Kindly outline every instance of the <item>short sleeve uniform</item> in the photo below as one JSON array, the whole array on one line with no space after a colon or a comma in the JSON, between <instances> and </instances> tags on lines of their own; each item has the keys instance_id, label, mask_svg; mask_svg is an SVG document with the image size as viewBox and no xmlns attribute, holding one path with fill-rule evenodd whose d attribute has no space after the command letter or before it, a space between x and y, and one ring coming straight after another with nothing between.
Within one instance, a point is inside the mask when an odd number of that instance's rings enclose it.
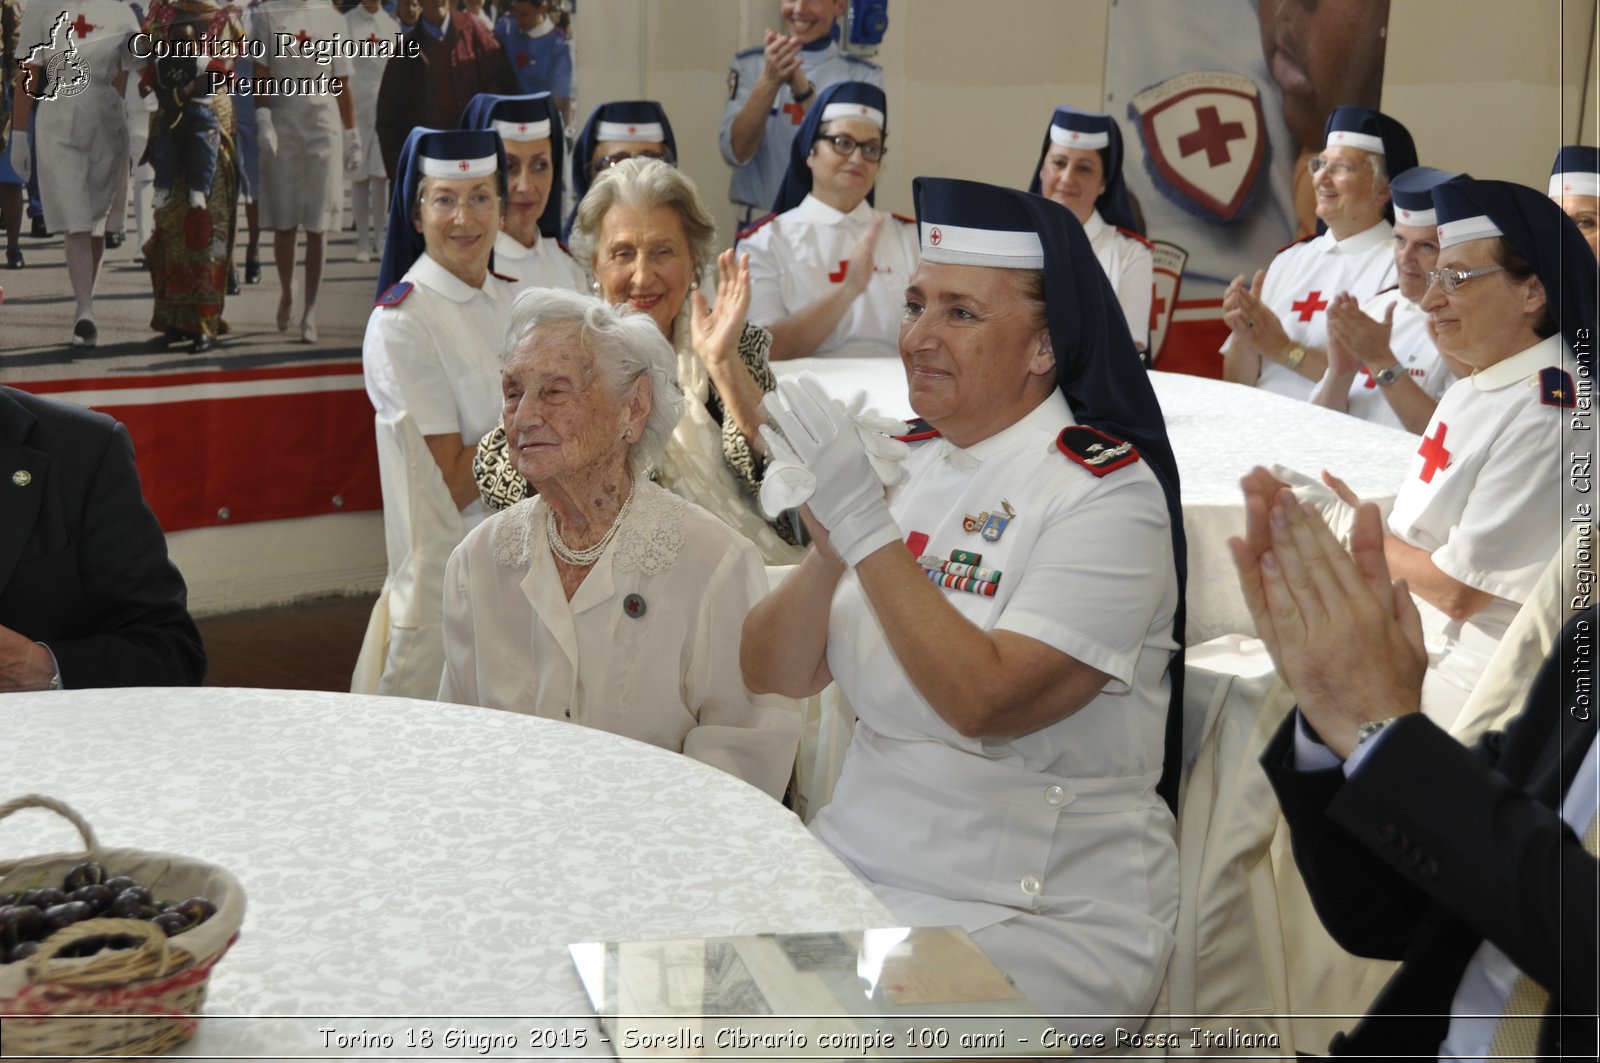
<instances>
[{"instance_id":1,"label":"short sleeve uniform","mask_svg":"<svg viewBox=\"0 0 1600 1063\"><path fill-rule=\"evenodd\" d=\"M1335 240L1331 232L1291 245L1276 256L1267 271L1260 299L1278 318L1293 343L1308 347L1327 348L1327 309L1336 295L1347 292L1363 303L1393 283L1392 226L1381 220L1376 226L1343 240ZM1278 363L1263 359L1256 387L1308 401L1316 383Z\"/></svg>"},{"instance_id":2,"label":"short sleeve uniform","mask_svg":"<svg viewBox=\"0 0 1600 1063\"><path fill-rule=\"evenodd\" d=\"M752 293L748 319L754 324L766 326L800 311L846 280L850 250L880 215L885 219L875 250L874 275L865 291L857 298L814 354L841 356L895 356L907 285L920 257L918 234L915 223L878 212L864 201L846 215L809 194L797 208L772 218L741 240L739 250L749 254Z\"/></svg>"},{"instance_id":3,"label":"short sleeve uniform","mask_svg":"<svg viewBox=\"0 0 1600 1063\"><path fill-rule=\"evenodd\" d=\"M985 631L1005 630L1033 638L1111 676L1106 688L1075 714L1021 738L995 741L963 737L935 713L900 666L854 572L843 577L831 606L827 658L832 674L860 717L830 804L819 813L813 829L909 925L962 925L1044 1012L1146 1014L1165 970L1177 911L1178 883L1172 816L1155 790L1162 766L1173 617L1178 597L1167 508L1158 480L1142 460L1111 468L1099 477L1057 449L1056 436L1073 418L1058 391L1015 425L965 451L939 439L923 443L907 462L908 480L892 491L891 510L910 547L936 565L962 550L977 554L976 568L997 572L993 596L950 587L940 591L963 616Z\"/></svg>"},{"instance_id":4,"label":"short sleeve uniform","mask_svg":"<svg viewBox=\"0 0 1600 1063\"><path fill-rule=\"evenodd\" d=\"M363 342L363 368L368 395L379 416L409 413L423 436L458 433L464 445L474 445L499 423L501 403L499 353L509 319L512 291L507 282L489 273L480 289L468 286L424 253L402 279L413 287L395 306L378 305L371 314ZM470 527L488 512L479 499L461 513Z\"/></svg>"},{"instance_id":5,"label":"short sleeve uniform","mask_svg":"<svg viewBox=\"0 0 1600 1063\"><path fill-rule=\"evenodd\" d=\"M278 144L275 152L258 142L262 185L259 196L262 228L275 231L303 228L312 233L325 231L336 191L343 193L341 127L336 98L329 92L273 96L270 107ZM268 59L256 61L255 75L279 79L352 78L352 59L338 54L327 66L317 62L315 49L346 34L346 21L331 4L289 0L268 0L257 9L252 37ZM305 43L284 46L283 36Z\"/></svg>"},{"instance_id":6,"label":"short sleeve uniform","mask_svg":"<svg viewBox=\"0 0 1600 1063\"><path fill-rule=\"evenodd\" d=\"M1405 297L1395 286L1362 303L1361 311L1380 323L1391 305L1395 308L1389 349L1414 382L1431 398L1437 401L1456 380L1426 330L1427 314ZM1363 368L1350 387L1347 403L1347 412L1362 419L1399 428L1405 427L1371 374Z\"/></svg>"},{"instance_id":7,"label":"short sleeve uniform","mask_svg":"<svg viewBox=\"0 0 1600 1063\"><path fill-rule=\"evenodd\" d=\"M568 601L545 532L547 508L542 498L528 498L477 527L453 553L446 571L444 598L445 663L440 699L565 720L626 736L702 760L781 798L792 771L800 730L798 714L777 699L751 697L743 683L736 649L746 614L768 587L756 548L707 512L648 481L641 481L615 538Z\"/></svg>"},{"instance_id":8,"label":"short sleeve uniform","mask_svg":"<svg viewBox=\"0 0 1600 1063\"><path fill-rule=\"evenodd\" d=\"M550 92L556 98L570 99L574 97L572 47L570 37L547 19L530 31L520 30L512 18L504 17L495 25L495 35L505 53L517 80L519 94Z\"/></svg>"},{"instance_id":9,"label":"short sleeve uniform","mask_svg":"<svg viewBox=\"0 0 1600 1063\"><path fill-rule=\"evenodd\" d=\"M725 161L734 168L730 184L730 200L760 212L770 211L780 188L790 160L791 145L805 114L805 106L795 103L788 84L781 86L770 110L762 140L751 157L742 163L733 154L731 135L734 119L747 101L765 65L764 48L757 47L737 53L729 74L730 97L726 103L718 140ZM864 59L844 54L830 41L822 48L801 50L802 67L811 85L818 91L839 81L860 81L883 87L882 68Z\"/></svg>"},{"instance_id":10,"label":"short sleeve uniform","mask_svg":"<svg viewBox=\"0 0 1600 1063\"><path fill-rule=\"evenodd\" d=\"M57 5L33 0L22 14L14 59L46 69L54 62L59 64L56 82L41 81L46 92L54 91L56 96L35 103L36 170L46 224L51 231L103 233L114 188L128 166L129 137L125 104L112 83L119 73L139 69L146 61L133 56L129 43L140 27L130 7L115 0L85 0Z\"/></svg>"},{"instance_id":11,"label":"short sleeve uniform","mask_svg":"<svg viewBox=\"0 0 1600 1063\"><path fill-rule=\"evenodd\" d=\"M1432 652L1423 694L1424 711L1447 728L1484 669L1515 614L1562 541L1566 470L1562 434L1572 396L1549 396L1540 372L1566 373L1568 391L1578 373L1559 336L1554 336L1500 363L1458 381L1441 398L1388 518L1388 529L1409 544L1429 551L1434 564L1449 577L1493 596L1492 600L1467 620L1455 621L1426 609Z\"/></svg>"},{"instance_id":12,"label":"short sleeve uniform","mask_svg":"<svg viewBox=\"0 0 1600 1063\"><path fill-rule=\"evenodd\" d=\"M373 57L356 57L351 59L352 69L350 85L357 129L360 133L363 164L361 171L351 176L351 180L384 179L386 175L376 132L376 110L378 93L387 58ZM398 48L402 31L394 16L380 7L377 12L368 12L362 4L358 3L345 14L348 38L354 42L376 44L385 42Z\"/></svg>"},{"instance_id":13,"label":"short sleeve uniform","mask_svg":"<svg viewBox=\"0 0 1600 1063\"><path fill-rule=\"evenodd\" d=\"M1111 225L1095 209L1084 228L1095 254L1117 294L1118 301L1135 344L1142 349L1148 348L1153 288L1153 256L1149 242Z\"/></svg>"}]
</instances>

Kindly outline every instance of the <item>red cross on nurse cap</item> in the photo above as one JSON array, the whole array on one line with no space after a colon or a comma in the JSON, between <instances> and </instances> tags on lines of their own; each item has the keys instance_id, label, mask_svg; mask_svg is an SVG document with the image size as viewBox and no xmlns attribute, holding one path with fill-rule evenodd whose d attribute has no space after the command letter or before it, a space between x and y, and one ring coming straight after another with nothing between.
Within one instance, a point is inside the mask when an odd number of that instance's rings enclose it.
<instances>
[{"instance_id":1,"label":"red cross on nurse cap","mask_svg":"<svg viewBox=\"0 0 1600 1063\"><path fill-rule=\"evenodd\" d=\"M1398 224L1419 227L1432 227L1438 224L1432 192L1437 185L1457 178L1463 175L1429 167L1417 166L1406 171L1391 182L1390 190Z\"/></svg>"},{"instance_id":2,"label":"red cross on nurse cap","mask_svg":"<svg viewBox=\"0 0 1600 1063\"><path fill-rule=\"evenodd\" d=\"M1406 127L1394 119L1370 108L1348 105L1334 108L1325 125L1326 148L1349 147L1384 156L1386 174L1391 179L1418 163L1414 142Z\"/></svg>"},{"instance_id":3,"label":"red cross on nurse cap","mask_svg":"<svg viewBox=\"0 0 1600 1063\"><path fill-rule=\"evenodd\" d=\"M417 140L415 157L418 173L424 177L464 179L490 176L497 172L499 151L496 134L487 130L453 130L449 131L427 131Z\"/></svg>"},{"instance_id":4,"label":"red cross on nurse cap","mask_svg":"<svg viewBox=\"0 0 1600 1063\"><path fill-rule=\"evenodd\" d=\"M549 92L536 94L509 96L483 93L474 96L463 111L461 123L463 129L494 129L506 142L527 142L551 139L560 129L558 117Z\"/></svg>"},{"instance_id":5,"label":"red cross on nurse cap","mask_svg":"<svg viewBox=\"0 0 1600 1063\"><path fill-rule=\"evenodd\" d=\"M1023 193L974 182L950 179L919 177L914 182L913 190L921 241L921 258L934 263L1021 269L1043 269L1045 264L1044 247L1033 219L1014 200Z\"/></svg>"},{"instance_id":6,"label":"red cross on nurse cap","mask_svg":"<svg viewBox=\"0 0 1600 1063\"><path fill-rule=\"evenodd\" d=\"M670 144L672 139L660 105L652 101L613 101L600 106L590 119L594 130L591 144L608 141Z\"/></svg>"},{"instance_id":7,"label":"red cross on nurse cap","mask_svg":"<svg viewBox=\"0 0 1600 1063\"><path fill-rule=\"evenodd\" d=\"M1065 147L1093 150L1105 148L1110 145L1112 120L1109 115L1082 111L1068 107L1058 107L1053 116L1049 131L1049 137L1052 143Z\"/></svg>"},{"instance_id":8,"label":"red cross on nurse cap","mask_svg":"<svg viewBox=\"0 0 1600 1063\"><path fill-rule=\"evenodd\" d=\"M1548 196L1558 197L1564 194L1594 197L1600 195L1600 148L1591 146L1565 145L1558 151L1549 177Z\"/></svg>"}]
</instances>

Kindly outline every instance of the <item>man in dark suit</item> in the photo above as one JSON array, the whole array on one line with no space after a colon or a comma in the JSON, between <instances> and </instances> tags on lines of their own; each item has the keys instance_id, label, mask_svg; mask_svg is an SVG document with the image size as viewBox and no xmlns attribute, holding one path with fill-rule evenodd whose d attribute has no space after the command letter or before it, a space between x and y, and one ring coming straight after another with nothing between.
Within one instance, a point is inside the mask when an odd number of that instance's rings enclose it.
<instances>
[{"instance_id":1,"label":"man in dark suit","mask_svg":"<svg viewBox=\"0 0 1600 1063\"><path fill-rule=\"evenodd\" d=\"M132 446L124 427L105 415L0 386L0 691L143 685L199 685L206 673L206 660L199 633L186 608L186 587L169 559L162 530L142 497Z\"/></svg>"},{"instance_id":2,"label":"man in dark suit","mask_svg":"<svg viewBox=\"0 0 1600 1063\"><path fill-rule=\"evenodd\" d=\"M418 54L394 56L385 66L377 100L375 126L387 172L397 185L401 178L397 173L399 155L412 128L419 126L444 130L458 128L466 104L478 93L509 95L519 92L514 70L492 31L469 12L453 11L449 0L422 0L422 16L404 39Z\"/></svg>"},{"instance_id":3,"label":"man in dark suit","mask_svg":"<svg viewBox=\"0 0 1600 1063\"><path fill-rule=\"evenodd\" d=\"M1592 607L1572 618L1532 685L1525 709L1504 733L1492 733L1469 751L1420 713L1421 680L1427 662L1417 610L1404 583L1390 584L1377 508L1359 509L1350 553L1344 552L1320 518L1259 470L1246 480L1247 534L1230 543L1255 623L1298 703L1261 758L1289 824L1295 857L1324 926L1343 947L1356 954L1404 961L1363 1020L1331 1045L1333 1053L1390 1057L1559 1055L1593 1059L1596 1055L1598 866L1592 840L1599 772L1594 697L1600 614Z\"/></svg>"}]
</instances>

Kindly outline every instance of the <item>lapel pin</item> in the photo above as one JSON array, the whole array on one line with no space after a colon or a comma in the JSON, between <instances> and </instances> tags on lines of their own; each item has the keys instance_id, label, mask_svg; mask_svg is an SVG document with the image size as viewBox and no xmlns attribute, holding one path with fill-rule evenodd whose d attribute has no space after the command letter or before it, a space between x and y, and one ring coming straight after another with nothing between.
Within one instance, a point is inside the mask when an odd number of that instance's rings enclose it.
<instances>
[{"instance_id":1,"label":"lapel pin","mask_svg":"<svg viewBox=\"0 0 1600 1063\"><path fill-rule=\"evenodd\" d=\"M11 475L11 480L14 485L21 487L29 485L32 479L31 473L27 470L17 470Z\"/></svg>"}]
</instances>

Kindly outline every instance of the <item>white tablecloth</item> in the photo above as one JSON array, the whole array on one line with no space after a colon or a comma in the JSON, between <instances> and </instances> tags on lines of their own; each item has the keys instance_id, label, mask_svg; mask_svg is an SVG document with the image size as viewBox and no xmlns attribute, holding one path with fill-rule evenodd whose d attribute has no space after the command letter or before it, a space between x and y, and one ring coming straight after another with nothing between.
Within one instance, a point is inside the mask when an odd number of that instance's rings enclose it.
<instances>
[{"instance_id":1,"label":"white tablecloth","mask_svg":"<svg viewBox=\"0 0 1600 1063\"><path fill-rule=\"evenodd\" d=\"M242 881L249 904L240 939L213 974L206 1010L210 1018L180 1055L330 1056L318 1028L392 1033L429 1024L436 1039L432 1053L359 1049L331 1051L331 1058L443 1058L440 1041L453 1016L558 1016L589 1034L587 1054L608 1055L566 948L575 942L892 926L890 914L788 811L752 787L687 758L602 732L517 714L399 699L314 692L206 688L79 691L1 696L6 766L3 799L33 791L63 799L94 825L102 845L175 851L225 866ZM77 835L63 819L30 809L0 823L0 858L77 849ZM492 1027L526 1033L540 1022L518 1021ZM377 1016L436 1016L422 1024ZM491 1025L456 1021L452 1025L477 1032Z\"/></svg>"},{"instance_id":2,"label":"white tablecloth","mask_svg":"<svg viewBox=\"0 0 1600 1063\"><path fill-rule=\"evenodd\" d=\"M1254 466L1276 462L1316 477L1324 467L1345 479L1361 498L1376 502L1387 511L1420 441L1407 432L1262 391L1199 377L1157 371L1150 375L1163 410L1181 479L1184 523L1188 544L1188 642L1193 645L1231 632L1254 632L1240 594L1225 541L1243 530L1243 501L1237 481ZM842 398L864 390L878 409L891 416L909 417L904 371L898 359L813 358L773 363L780 378L806 370L816 372L830 392Z\"/></svg>"}]
</instances>

